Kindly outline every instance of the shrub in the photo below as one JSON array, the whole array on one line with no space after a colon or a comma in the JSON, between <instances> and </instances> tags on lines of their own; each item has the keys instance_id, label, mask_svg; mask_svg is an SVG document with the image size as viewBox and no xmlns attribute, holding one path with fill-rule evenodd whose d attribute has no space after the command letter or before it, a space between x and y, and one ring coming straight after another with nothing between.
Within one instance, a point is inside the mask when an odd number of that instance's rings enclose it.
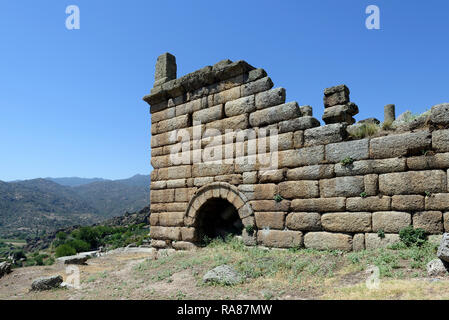
<instances>
[{"instance_id":1,"label":"shrub","mask_svg":"<svg viewBox=\"0 0 449 320\"><path fill-rule=\"evenodd\" d=\"M362 192L360 195L360 197L365 198L367 197L367 193L366 192Z\"/></svg>"},{"instance_id":2,"label":"shrub","mask_svg":"<svg viewBox=\"0 0 449 320\"><path fill-rule=\"evenodd\" d=\"M378 237L382 239L385 238L385 233L383 229L379 229L377 233Z\"/></svg>"},{"instance_id":3,"label":"shrub","mask_svg":"<svg viewBox=\"0 0 449 320\"><path fill-rule=\"evenodd\" d=\"M280 202L284 199L283 198L281 195L277 194L274 198L274 199L276 202Z\"/></svg>"},{"instance_id":4,"label":"shrub","mask_svg":"<svg viewBox=\"0 0 449 320\"><path fill-rule=\"evenodd\" d=\"M58 246L56 249L55 255L57 258L61 257L74 255L76 254L76 250L74 248L67 244L65 244Z\"/></svg>"},{"instance_id":5,"label":"shrub","mask_svg":"<svg viewBox=\"0 0 449 320\"><path fill-rule=\"evenodd\" d=\"M347 166L352 164L355 160L350 157L348 157L344 158L340 163L344 166Z\"/></svg>"},{"instance_id":6,"label":"shrub","mask_svg":"<svg viewBox=\"0 0 449 320\"><path fill-rule=\"evenodd\" d=\"M56 238L59 240L66 240L68 235L64 232L63 231L59 231L56 235Z\"/></svg>"},{"instance_id":7,"label":"shrub","mask_svg":"<svg viewBox=\"0 0 449 320\"><path fill-rule=\"evenodd\" d=\"M423 245L427 240L427 238L426 234L424 230L420 228L415 229L413 226L409 226L399 231L401 232L399 234L401 240L405 245L409 247L414 245L419 246Z\"/></svg>"},{"instance_id":8,"label":"shrub","mask_svg":"<svg viewBox=\"0 0 449 320\"><path fill-rule=\"evenodd\" d=\"M245 229L248 235L252 235L254 233L255 229L254 225L249 225L245 226Z\"/></svg>"},{"instance_id":9,"label":"shrub","mask_svg":"<svg viewBox=\"0 0 449 320\"><path fill-rule=\"evenodd\" d=\"M76 250L76 252L80 252L89 251L91 248L90 244L82 240L76 239L74 239L67 242L65 243Z\"/></svg>"}]
</instances>

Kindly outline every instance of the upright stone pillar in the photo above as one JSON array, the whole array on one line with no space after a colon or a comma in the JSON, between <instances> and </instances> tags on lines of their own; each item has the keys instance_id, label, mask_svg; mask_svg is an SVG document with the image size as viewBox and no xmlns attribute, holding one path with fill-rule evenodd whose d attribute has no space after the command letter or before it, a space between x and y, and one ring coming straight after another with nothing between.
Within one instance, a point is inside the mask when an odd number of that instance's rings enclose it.
<instances>
[{"instance_id":1,"label":"upright stone pillar","mask_svg":"<svg viewBox=\"0 0 449 320\"><path fill-rule=\"evenodd\" d=\"M167 52L161 55L157 59L155 73L155 78L154 87L161 85L164 83L177 78L177 72L176 57L171 54Z\"/></svg>"},{"instance_id":2,"label":"upright stone pillar","mask_svg":"<svg viewBox=\"0 0 449 320\"><path fill-rule=\"evenodd\" d=\"M395 121L395 105L393 104L389 104L384 107L384 123L391 123Z\"/></svg>"}]
</instances>

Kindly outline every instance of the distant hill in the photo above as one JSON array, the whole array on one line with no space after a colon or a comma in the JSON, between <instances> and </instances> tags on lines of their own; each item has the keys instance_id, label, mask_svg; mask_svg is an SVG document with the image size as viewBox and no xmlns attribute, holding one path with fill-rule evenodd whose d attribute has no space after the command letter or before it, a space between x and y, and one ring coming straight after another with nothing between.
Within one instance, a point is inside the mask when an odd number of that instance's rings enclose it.
<instances>
[{"instance_id":1,"label":"distant hill","mask_svg":"<svg viewBox=\"0 0 449 320\"><path fill-rule=\"evenodd\" d=\"M108 180L96 178L94 182L82 184L83 178L64 178L38 179L10 182L0 182L0 237L10 237L19 234L34 235L43 231L50 232L56 229L76 224L81 225L94 223L129 212L138 211L149 204L150 176L137 175L128 179L116 180Z\"/></svg>"},{"instance_id":2,"label":"distant hill","mask_svg":"<svg viewBox=\"0 0 449 320\"><path fill-rule=\"evenodd\" d=\"M86 178L72 177L52 178L49 177L44 179L49 180L64 186L74 187L100 181L104 181L106 179L98 178Z\"/></svg>"}]
</instances>

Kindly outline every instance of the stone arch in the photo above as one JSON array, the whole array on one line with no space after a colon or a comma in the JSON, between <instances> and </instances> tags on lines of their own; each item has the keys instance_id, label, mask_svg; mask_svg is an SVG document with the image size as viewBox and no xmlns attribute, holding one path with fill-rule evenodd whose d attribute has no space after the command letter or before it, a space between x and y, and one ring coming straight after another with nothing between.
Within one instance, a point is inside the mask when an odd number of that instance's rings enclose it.
<instances>
[{"instance_id":1,"label":"stone arch","mask_svg":"<svg viewBox=\"0 0 449 320\"><path fill-rule=\"evenodd\" d=\"M240 219L244 227L252 226L255 232L256 230L254 212L247 197L234 186L228 183L222 182L216 182L205 185L196 191L196 192L190 200L186 209L184 219L184 223L186 227L192 227L197 228L199 223L199 213L204 204L213 199L220 199L225 200L233 206L237 212ZM248 236L244 233L244 237L245 242L249 242L245 240Z\"/></svg>"}]
</instances>

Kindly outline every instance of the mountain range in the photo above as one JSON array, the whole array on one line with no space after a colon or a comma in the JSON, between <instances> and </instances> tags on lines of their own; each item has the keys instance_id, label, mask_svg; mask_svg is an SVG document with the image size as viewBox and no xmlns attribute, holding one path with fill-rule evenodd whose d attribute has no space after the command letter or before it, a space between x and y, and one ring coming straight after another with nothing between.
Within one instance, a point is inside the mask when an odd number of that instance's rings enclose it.
<instances>
[{"instance_id":1,"label":"mountain range","mask_svg":"<svg viewBox=\"0 0 449 320\"><path fill-rule=\"evenodd\" d=\"M136 212L149 204L150 177L146 175L136 175L128 179L116 180L109 180L98 178L89 179L73 177L69 178L43 178L28 180L8 182L0 181L0 238L23 236L34 236L70 225L83 225L95 223L113 217L122 215L126 212Z\"/></svg>"}]
</instances>

